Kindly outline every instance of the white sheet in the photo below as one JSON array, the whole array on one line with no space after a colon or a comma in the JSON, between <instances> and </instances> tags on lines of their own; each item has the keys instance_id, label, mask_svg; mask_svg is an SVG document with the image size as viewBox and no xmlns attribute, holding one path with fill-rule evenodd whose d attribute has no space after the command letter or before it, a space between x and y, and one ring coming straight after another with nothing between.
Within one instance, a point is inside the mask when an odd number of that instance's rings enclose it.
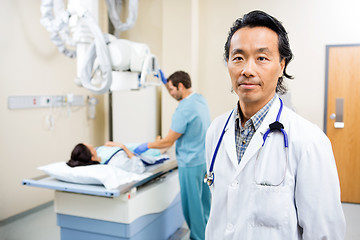
<instances>
[{"instance_id":1,"label":"white sheet","mask_svg":"<svg viewBox=\"0 0 360 240\"><path fill-rule=\"evenodd\" d=\"M128 172L116 167L109 165L100 165L102 164L77 167L72 168L67 165L66 162L57 162L42 166L38 167L38 169L43 171L49 175L59 180L75 183L82 184L92 184L103 185L107 189L115 189L124 184L134 181L138 181L143 179L151 175L151 173L135 174L137 173Z\"/></svg>"}]
</instances>

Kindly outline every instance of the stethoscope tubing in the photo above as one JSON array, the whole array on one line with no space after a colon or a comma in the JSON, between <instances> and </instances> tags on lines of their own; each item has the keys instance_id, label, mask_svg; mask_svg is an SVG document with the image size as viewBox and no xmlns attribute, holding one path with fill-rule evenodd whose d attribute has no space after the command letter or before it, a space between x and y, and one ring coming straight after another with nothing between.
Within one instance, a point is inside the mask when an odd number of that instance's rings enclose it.
<instances>
[{"instance_id":1,"label":"stethoscope tubing","mask_svg":"<svg viewBox=\"0 0 360 240\"><path fill-rule=\"evenodd\" d=\"M233 109L230 114L225 124L219 139L217 143L217 145L214 152L211 163L209 170L210 174L211 173L213 172L213 168L216 156L223 138L224 135L226 131L226 128L230 119L231 116L234 110L235 109Z\"/></svg>"},{"instance_id":2,"label":"stethoscope tubing","mask_svg":"<svg viewBox=\"0 0 360 240\"><path fill-rule=\"evenodd\" d=\"M213 168L218 151L224 135L226 131L226 128L234 110L233 108L225 124L219 139L216 146L211 162L210 166L209 171L205 176L205 181L207 178L207 182L210 187L213 184L214 180ZM279 122L280 118L283 108L283 103L281 99L279 98L280 102L280 106L276 119L275 124L276 122L282 127L280 128L276 128L276 130L280 130L284 137L284 144L286 152L288 156L288 138L286 131L283 129L283 125ZM263 141L262 148L264 145L266 140L269 133L275 130L270 128L265 132L265 133L263 137ZM286 164L287 166L288 158L288 157L287 157ZM280 184L285 180L283 179ZM279 185L274 185L277 186Z\"/></svg>"}]
</instances>

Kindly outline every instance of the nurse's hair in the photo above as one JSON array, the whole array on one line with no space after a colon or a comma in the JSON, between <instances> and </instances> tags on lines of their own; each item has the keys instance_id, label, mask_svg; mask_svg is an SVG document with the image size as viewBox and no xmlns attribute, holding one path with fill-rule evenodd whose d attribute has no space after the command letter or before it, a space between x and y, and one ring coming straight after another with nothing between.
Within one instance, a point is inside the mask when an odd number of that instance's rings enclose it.
<instances>
[{"instance_id":1,"label":"nurse's hair","mask_svg":"<svg viewBox=\"0 0 360 240\"><path fill-rule=\"evenodd\" d=\"M182 83L186 89L192 88L191 87L191 79L189 74L183 71L176 71L168 77L168 82L171 81L174 87L178 88L179 83Z\"/></svg>"},{"instance_id":2,"label":"nurse's hair","mask_svg":"<svg viewBox=\"0 0 360 240\"><path fill-rule=\"evenodd\" d=\"M288 63L292 60L293 56L290 46L287 32L280 21L275 18L264 12L259 10L255 10L246 14L241 18L238 18L230 29L228 37L224 47L224 59L227 63L229 59L229 53L230 45L232 37L236 31L242 28L247 27L251 28L258 27L265 27L270 29L274 31L278 36L278 48L280 56L280 61L285 58L285 66L283 71L283 75L284 76L279 77L276 89L276 93L285 94L287 91L287 89L283 82L283 77L285 77L289 79L293 79L293 76L287 74L286 70Z\"/></svg>"},{"instance_id":3,"label":"nurse's hair","mask_svg":"<svg viewBox=\"0 0 360 240\"><path fill-rule=\"evenodd\" d=\"M76 145L71 153L71 158L66 164L71 167L84 166L96 164L99 164L99 162L91 160L92 156L90 149L85 145L82 143L80 143Z\"/></svg>"}]
</instances>

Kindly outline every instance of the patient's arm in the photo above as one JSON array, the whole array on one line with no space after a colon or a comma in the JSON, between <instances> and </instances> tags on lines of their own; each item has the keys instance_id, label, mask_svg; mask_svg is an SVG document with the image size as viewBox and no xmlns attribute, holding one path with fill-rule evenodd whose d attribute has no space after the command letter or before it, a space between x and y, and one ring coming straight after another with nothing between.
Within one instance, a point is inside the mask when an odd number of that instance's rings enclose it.
<instances>
[{"instance_id":1,"label":"patient's arm","mask_svg":"<svg viewBox=\"0 0 360 240\"><path fill-rule=\"evenodd\" d=\"M135 156L135 154L130 151L126 146L120 143L109 141L103 146L114 147L119 147L123 149L129 158L131 158Z\"/></svg>"}]
</instances>

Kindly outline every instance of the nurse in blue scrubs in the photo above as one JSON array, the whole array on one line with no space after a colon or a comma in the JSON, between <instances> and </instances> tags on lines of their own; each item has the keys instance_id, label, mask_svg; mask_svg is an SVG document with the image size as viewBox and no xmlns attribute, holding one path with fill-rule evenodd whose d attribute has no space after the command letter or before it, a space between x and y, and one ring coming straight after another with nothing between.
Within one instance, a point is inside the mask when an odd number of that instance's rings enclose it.
<instances>
[{"instance_id":1,"label":"nurse in blue scrubs","mask_svg":"<svg viewBox=\"0 0 360 240\"><path fill-rule=\"evenodd\" d=\"M181 198L184 217L190 230L190 239L205 239L205 229L209 215L210 207L210 192L209 188L203 181L203 177L206 172L205 149L205 137L207 129L211 122L208 104L204 97L198 93L194 93L191 88L191 80L189 74L183 71L178 71L170 75L167 80L162 73L162 80L167 88L171 96L177 100L179 104L172 117L172 124L167 136L165 138L152 142L142 144L134 150L134 154L140 154L150 148L154 148L158 149L171 147L176 141L176 156L178 164Z\"/></svg>"}]
</instances>

